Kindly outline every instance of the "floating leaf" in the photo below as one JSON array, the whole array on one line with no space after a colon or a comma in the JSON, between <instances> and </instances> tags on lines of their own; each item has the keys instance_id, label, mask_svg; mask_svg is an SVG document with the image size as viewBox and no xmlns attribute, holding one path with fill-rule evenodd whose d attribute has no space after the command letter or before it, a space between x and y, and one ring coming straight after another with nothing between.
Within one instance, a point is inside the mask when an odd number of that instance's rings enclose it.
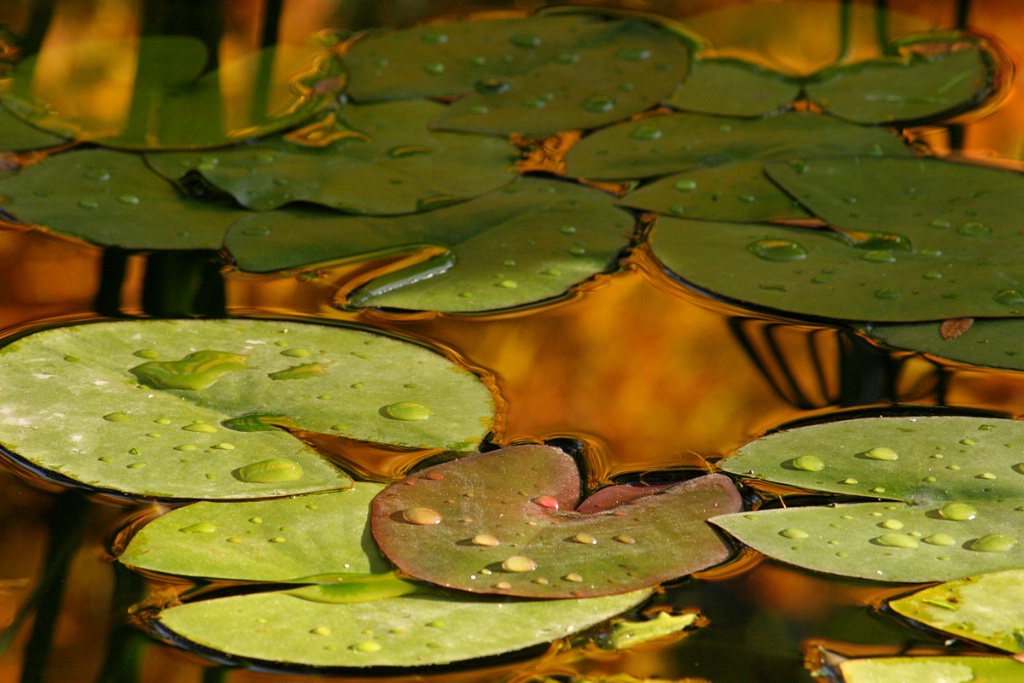
<instances>
[{"instance_id":1,"label":"floating leaf","mask_svg":"<svg viewBox=\"0 0 1024 683\"><path fill-rule=\"evenodd\" d=\"M46 132L27 124L4 109L0 108L0 149L7 151L17 151L37 149L54 146L64 143L66 139Z\"/></svg>"},{"instance_id":2,"label":"floating leaf","mask_svg":"<svg viewBox=\"0 0 1024 683\"><path fill-rule=\"evenodd\" d=\"M900 614L957 637L968 639L1011 652L1021 652L1024 648L1024 570L1018 569L974 576L928 588L906 597L890 601L889 606Z\"/></svg>"},{"instance_id":3,"label":"floating leaf","mask_svg":"<svg viewBox=\"0 0 1024 683\"><path fill-rule=\"evenodd\" d=\"M315 581L318 576L333 574L349 575L386 573L391 567L377 550L369 530L369 506L372 499L384 487L371 483L357 483L348 489L319 494L245 502L201 502L178 508L150 522L136 534L119 558L121 563L133 568L191 577L272 582Z\"/></svg>"},{"instance_id":4,"label":"floating leaf","mask_svg":"<svg viewBox=\"0 0 1024 683\"><path fill-rule=\"evenodd\" d=\"M631 608L648 598L650 591L637 591L620 595L583 599L513 601L476 596L450 594L444 598L430 595L404 596L357 604L334 604L309 600L282 591L222 598L185 604L162 612L158 619L163 627L200 645L243 658L292 664L362 668L376 666L408 667L442 664L504 653L555 640L591 626Z\"/></svg>"},{"instance_id":5,"label":"floating leaf","mask_svg":"<svg viewBox=\"0 0 1024 683\"><path fill-rule=\"evenodd\" d=\"M612 126L589 135L571 149L566 158L568 176L602 180L648 178L703 167L756 159L788 160L820 156L910 156L910 151L897 136L885 129L854 126L827 116L796 112L788 112L773 117L751 120L733 120L688 113L677 113L646 117Z\"/></svg>"},{"instance_id":6,"label":"floating leaf","mask_svg":"<svg viewBox=\"0 0 1024 683\"><path fill-rule=\"evenodd\" d=\"M182 198L168 182L154 174L138 156L111 150L94 149L68 152L52 156L23 170L0 183L4 209L20 221L45 226L53 231L106 246L117 246L132 249L220 249L227 227L241 213L232 209Z\"/></svg>"},{"instance_id":7,"label":"floating leaf","mask_svg":"<svg viewBox=\"0 0 1024 683\"><path fill-rule=\"evenodd\" d=\"M226 244L243 270L262 272L384 252L416 251L426 245L444 250L425 261L374 280L348 298L351 305L451 311L474 311L515 306L557 296L576 283L611 267L633 231L633 216L615 207L613 197L594 189L563 182L525 178L505 188L465 203L422 214L389 218L343 217L321 213L282 211L245 217L232 226Z\"/></svg>"},{"instance_id":8,"label":"floating leaf","mask_svg":"<svg viewBox=\"0 0 1024 683\"><path fill-rule=\"evenodd\" d=\"M69 74L100 74L120 70L125 62L137 62L133 78L118 79L123 88L108 92L99 109L94 105L95 91L78 83L37 77L38 55L18 63L13 73L13 86L4 97L4 104L11 112L38 127L65 136L109 146L136 149L198 148L219 146L271 133L296 125L332 103L342 85L339 61L316 48L278 46L218 64L218 68L207 72L208 50L200 40L187 36L145 36L139 39L138 52L125 52L125 42L73 42L45 51L52 59L57 49ZM121 108L108 106L111 98L124 98L128 105ZM226 97L240 81L245 96Z\"/></svg>"},{"instance_id":9,"label":"floating leaf","mask_svg":"<svg viewBox=\"0 0 1024 683\"><path fill-rule=\"evenodd\" d=\"M1024 567L1024 544L1018 544L1024 512L1020 504L1024 491L1024 423L1010 420L963 417L923 417L915 418L868 418L822 424L782 432L751 442L721 464L723 471L818 491L902 501L777 509L716 517L710 521L761 552L783 561L823 572L891 582L915 582L947 580L974 573Z\"/></svg>"},{"instance_id":10,"label":"floating leaf","mask_svg":"<svg viewBox=\"0 0 1024 683\"><path fill-rule=\"evenodd\" d=\"M1017 320L977 320L956 338L943 339L939 323L934 322L899 325L871 325L869 332L871 336L891 346L921 351L935 356L977 365L1018 370L1024 370L1024 322Z\"/></svg>"},{"instance_id":11,"label":"floating leaf","mask_svg":"<svg viewBox=\"0 0 1024 683\"><path fill-rule=\"evenodd\" d=\"M0 383L8 389L1 407L0 444L38 466L83 483L135 495L195 498L252 498L340 488L349 484L345 475L287 433L236 419L268 414L280 416L271 423L380 443L461 451L471 450L490 427L494 408L490 393L475 376L420 346L351 329L291 323L234 320L146 321L85 324L47 330L18 340L0 351ZM423 419L407 418L396 406L419 406Z\"/></svg>"},{"instance_id":12,"label":"floating leaf","mask_svg":"<svg viewBox=\"0 0 1024 683\"><path fill-rule=\"evenodd\" d=\"M923 42L916 38L914 43L905 46L900 57L856 63L827 70L805 85L808 98L833 115L859 123L883 123L924 119L940 114L974 106L991 93L994 79L993 57L977 43L965 40Z\"/></svg>"},{"instance_id":13,"label":"floating leaf","mask_svg":"<svg viewBox=\"0 0 1024 683\"><path fill-rule=\"evenodd\" d=\"M425 469L389 487L373 501L373 534L383 552L405 573L422 580L471 592L536 597L589 597L636 590L722 562L729 554L729 548L705 521L711 514L739 509L739 496L732 484L722 476L701 477L669 488L659 487L625 505L587 515L574 511L579 495L579 475L573 459L555 448L534 445L511 448Z\"/></svg>"},{"instance_id":14,"label":"floating leaf","mask_svg":"<svg viewBox=\"0 0 1024 683\"><path fill-rule=\"evenodd\" d=\"M667 612L658 612L652 619L640 621L616 620L607 636L596 641L599 647L615 650L622 650L634 647L655 640L676 634L683 630L695 625L699 617L697 613L688 613L673 615Z\"/></svg>"},{"instance_id":15,"label":"floating leaf","mask_svg":"<svg viewBox=\"0 0 1024 683\"><path fill-rule=\"evenodd\" d=\"M917 657L902 657L851 659L839 665L846 683L959 683L1016 683L1024 673L1024 664L1007 657L967 656L921 656Z\"/></svg>"},{"instance_id":16,"label":"floating leaf","mask_svg":"<svg viewBox=\"0 0 1024 683\"><path fill-rule=\"evenodd\" d=\"M175 181L189 170L197 170L209 183L232 195L239 203L251 209L268 210L296 201L313 202L351 213L384 215L407 213L465 200L509 182L515 175L516 150L505 140L427 130L428 122L446 108L431 101L410 101L367 105L350 105L335 114L341 121L314 129L317 137L334 137L336 141L319 148L292 141L291 135L254 144L206 153L165 153L148 155L147 160L163 175Z\"/></svg>"},{"instance_id":17,"label":"floating leaf","mask_svg":"<svg viewBox=\"0 0 1024 683\"><path fill-rule=\"evenodd\" d=\"M799 81L758 65L735 59L697 59L692 62L690 74L666 103L676 108L699 113L743 117L756 117L774 113L786 108L800 95L801 85Z\"/></svg>"},{"instance_id":18,"label":"floating leaf","mask_svg":"<svg viewBox=\"0 0 1024 683\"><path fill-rule=\"evenodd\" d=\"M358 101L382 99L465 95L435 121L440 128L492 133L549 134L560 130L593 127L622 119L653 106L670 94L687 73L689 53L681 41L669 32L637 20L600 20L596 16L563 15L546 17L450 23L373 34L354 42L345 60L350 73L348 92Z\"/></svg>"}]
</instances>

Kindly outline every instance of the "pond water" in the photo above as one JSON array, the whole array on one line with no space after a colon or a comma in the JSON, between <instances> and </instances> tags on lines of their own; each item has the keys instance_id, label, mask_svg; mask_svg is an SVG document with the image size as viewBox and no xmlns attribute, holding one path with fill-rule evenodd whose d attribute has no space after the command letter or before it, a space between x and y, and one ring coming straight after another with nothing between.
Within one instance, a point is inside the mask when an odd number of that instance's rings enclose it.
<instances>
[{"instance_id":1,"label":"pond water","mask_svg":"<svg viewBox=\"0 0 1024 683\"><path fill-rule=\"evenodd\" d=\"M582 463L588 490L613 482L659 483L697 476L747 442L782 427L850 416L951 413L1017 417L1024 397L1024 374L965 365L915 352L885 349L848 323L774 313L769 307L745 306L692 287L669 273L646 243L633 247L613 270L595 275L555 300L504 311L467 314L343 308L337 305L337 291L392 262L328 264L313 271L255 274L220 265L216 251L106 249L7 221L0 230L0 335L9 340L44 328L103 318L218 316L340 322L419 341L453 355L485 376L502 401L491 444L550 442L566 446ZM884 608L884 600L913 590L907 586L846 579L808 572L742 549L727 563L665 585L643 610L699 611L708 623L697 630L618 653L562 642L501 657L434 669L324 672L247 665L166 642L147 632L133 615L196 588L192 583L134 574L112 561L126 527L168 509L165 504L86 494L10 458L0 476L0 681L263 682L342 680L469 682L556 680L690 679L720 683L765 683L824 680L829 656L983 653L987 649L919 628ZM683 22L716 45L718 55L749 60L792 74L809 74L843 58L853 61L874 56L880 16L898 31L969 28L993 41L1012 65L1024 56L1024 29L1016 2L747 2L724 0L571 3L644 12ZM482 12L521 13L538 8L540 2L320 2L298 11L291 2L223 2L207 17L184 18L196 5L166 1L145 20L162 33L194 33L217 22L221 50L244 50L266 25L276 24L285 43L319 30L406 25ZM1011 71L1003 88L978 110L906 128L906 136L936 153L1020 170L1024 155L1024 101ZM14 2L0 9L0 22L43 53L75 33L131 41L143 14L138 2ZM384 450L366 445L345 456L395 478L404 464L380 465ZM773 505L789 488L763 484L743 490L747 500ZM116 108L115 85L93 83L95 95ZM793 494L788 504L821 501ZM230 586L218 584L201 589L221 592ZM90 90L78 84L80 105ZM69 78L53 66L55 82Z\"/></svg>"}]
</instances>

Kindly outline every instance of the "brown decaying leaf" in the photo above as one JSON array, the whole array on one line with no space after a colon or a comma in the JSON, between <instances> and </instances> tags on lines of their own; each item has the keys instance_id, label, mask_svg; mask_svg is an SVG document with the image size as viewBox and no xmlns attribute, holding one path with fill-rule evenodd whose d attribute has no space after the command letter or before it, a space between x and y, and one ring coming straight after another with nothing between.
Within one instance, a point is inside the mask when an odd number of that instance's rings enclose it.
<instances>
[{"instance_id":1,"label":"brown decaying leaf","mask_svg":"<svg viewBox=\"0 0 1024 683\"><path fill-rule=\"evenodd\" d=\"M949 319L942 322L939 329L939 333L943 340L949 340L958 338L962 335L970 328L975 319L968 317L959 318Z\"/></svg>"}]
</instances>

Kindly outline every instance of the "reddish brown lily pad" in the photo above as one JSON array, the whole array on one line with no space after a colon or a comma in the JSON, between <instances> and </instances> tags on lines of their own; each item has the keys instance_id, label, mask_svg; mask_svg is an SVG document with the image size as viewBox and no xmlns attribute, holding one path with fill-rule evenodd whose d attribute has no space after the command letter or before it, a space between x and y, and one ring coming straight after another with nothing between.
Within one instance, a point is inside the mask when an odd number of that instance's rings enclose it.
<instances>
[{"instance_id":1,"label":"reddish brown lily pad","mask_svg":"<svg viewBox=\"0 0 1024 683\"><path fill-rule=\"evenodd\" d=\"M525 445L454 461L422 470L388 487L373 501L372 532L381 550L403 571L416 578L452 588L474 592L545 598L590 597L627 592L647 587L718 564L730 556L731 548L706 522L708 517L740 510L740 497L733 484L723 475L708 475L669 487L646 487L642 494L617 492L597 506L586 505L589 513L577 511L581 479L573 459L558 449L539 445Z\"/></svg>"}]
</instances>

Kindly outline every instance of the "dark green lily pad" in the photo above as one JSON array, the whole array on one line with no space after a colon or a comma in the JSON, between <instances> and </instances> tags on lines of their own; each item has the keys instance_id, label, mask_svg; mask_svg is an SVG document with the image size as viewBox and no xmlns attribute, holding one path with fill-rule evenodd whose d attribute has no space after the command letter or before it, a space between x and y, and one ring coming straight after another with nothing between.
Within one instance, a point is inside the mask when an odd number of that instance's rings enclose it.
<instances>
[{"instance_id":1,"label":"dark green lily pad","mask_svg":"<svg viewBox=\"0 0 1024 683\"><path fill-rule=\"evenodd\" d=\"M356 41L345 59L350 73L348 92L358 101L384 99L464 95L434 122L440 128L489 133L549 134L561 130L600 126L648 109L669 96L686 75L690 53L674 34L638 20L602 20L592 15L561 15L544 17L451 23L373 34Z\"/></svg>"},{"instance_id":2,"label":"dark green lily pad","mask_svg":"<svg viewBox=\"0 0 1024 683\"><path fill-rule=\"evenodd\" d=\"M200 645L243 658L315 666L358 667L386 666L403 667L434 665L499 654L549 642L582 630L636 606L651 594L646 590L617 595L584 599L548 600L508 600L466 595L412 595L352 604L334 604L304 599L293 593L277 592L221 598L185 604L162 612L157 619L163 627Z\"/></svg>"},{"instance_id":3,"label":"dark green lily pad","mask_svg":"<svg viewBox=\"0 0 1024 683\"><path fill-rule=\"evenodd\" d=\"M17 151L37 149L55 146L64 143L66 139L41 130L25 123L4 109L0 108L0 150Z\"/></svg>"},{"instance_id":4,"label":"dark green lily pad","mask_svg":"<svg viewBox=\"0 0 1024 683\"><path fill-rule=\"evenodd\" d=\"M859 123L882 123L918 120L976 105L992 92L994 77L994 62L992 56L976 42L964 40L922 43L916 38L914 43L907 45L899 57L856 63L828 70L806 84L806 93L811 100L833 115Z\"/></svg>"},{"instance_id":5,"label":"dark green lily pad","mask_svg":"<svg viewBox=\"0 0 1024 683\"><path fill-rule=\"evenodd\" d=\"M695 59L686 79L665 103L676 108L693 112L718 115L744 117L758 117L778 112L790 106L801 94L801 85L799 81L767 68L737 59Z\"/></svg>"},{"instance_id":6,"label":"dark green lily pad","mask_svg":"<svg viewBox=\"0 0 1024 683\"><path fill-rule=\"evenodd\" d=\"M394 445L470 452L490 427L495 406L487 389L474 375L422 347L352 329L281 322L230 320L176 321L148 320L77 325L43 331L16 341L0 351L0 381L8 390L1 409L0 444L37 466L85 484L136 495L176 498L256 498L346 487L349 478L276 425Z\"/></svg>"},{"instance_id":7,"label":"dark green lily pad","mask_svg":"<svg viewBox=\"0 0 1024 683\"><path fill-rule=\"evenodd\" d=\"M752 120L720 118L689 113L677 113L653 116L615 125L589 135L571 149L566 157L567 175L597 180L615 180L647 178L699 168L755 159L784 161L809 157L838 156L909 156L910 152L901 139L888 130L855 126L827 116L798 112L788 112L773 117Z\"/></svg>"},{"instance_id":8,"label":"dark green lily pad","mask_svg":"<svg viewBox=\"0 0 1024 683\"><path fill-rule=\"evenodd\" d=\"M1024 496L1024 423L1012 420L965 417L920 417L916 418L868 418L829 423L781 432L750 443L720 465L727 472L812 490L889 500L882 502L777 509L715 517L711 521L754 548L774 558L817 571L890 582L916 582L948 580L975 573L1024 567L1024 543L1019 543L1024 507L1019 504Z\"/></svg>"},{"instance_id":9,"label":"dark green lily pad","mask_svg":"<svg viewBox=\"0 0 1024 683\"><path fill-rule=\"evenodd\" d=\"M631 500L628 504L588 514L575 511L580 491L579 474L571 457L548 446L531 445L510 448L428 468L390 486L373 501L372 532L381 550L405 573L428 582L472 592L531 597L592 597L640 589L720 563L730 555L730 548L705 521L712 514L740 509L739 494L727 478L710 474L669 488L653 486L648 495Z\"/></svg>"},{"instance_id":10,"label":"dark green lily pad","mask_svg":"<svg viewBox=\"0 0 1024 683\"><path fill-rule=\"evenodd\" d=\"M954 338L945 339L940 333L940 323L934 322L899 325L872 325L868 332L873 337L892 346L920 351L939 357L977 365L1018 370L1024 370L1024 321L1012 320L976 320L964 331Z\"/></svg>"},{"instance_id":11,"label":"dark green lily pad","mask_svg":"<svg viewBox=\"0 0 1024 683\"><path fill-rule=\"evenodd\" d=\"M906 597L890 601L889 606L897 613L958 637L968 639L1011 652L1021 652L1024 648L1024 568L974 576L928 588Z\"/></svg>"},{"instance_id":12,"label":"dark green lily pad","mask_svg":"<svg viewBox=\"0 0 1024 683\"><path fill-rule=\"evenodd\" d=\"M0 183L3 208L19 221L44 226L53 231L105 246L117 246L132 249L220 249L227 227L242 212L212 204L190 200L179 196L172 185L152 172L138 156L111 150L93 149L57 154L30 166Z\"/></svg>"},{"instance_id":13,"label":"dark green lily pad","mask_svg":"<svg viewBox=\"0 0 1024 683\"><path fill-rule=\"evenodd\" d=\"M1024 677L1024 664L1009 657L969 656L920 656L916 657L901 657L852 659L839 664L845 683L1014 683Z\"/></svg>"},{"instance_id":14,"label":"dark green lily pad","mask_svg":"<svg viewBox=\"0 0 1024 683\"><path fill-rule=\"evenodd\" d=\"M241 205L258 210L274 209L295 201L313 202L350 213L384 215L408 213L468 199L506 183L514 177L518 152L506 140L427 130L427 123L445 109L444 105L428 101L405 101L366 105L349 105L331 116L339 121L315 129L315 140L337 139L328 145L313 147L289 141L290 136L208 153L171 153L151 154L146 159L162 175L176 181L189 170L197 170L211 184L233 196Z\"/></svg>"},{"instance_id":15,"label":"dark green lily pad","mask_svg":"<svg viewBox=\"0 0 1024 683\"><path fill-rule=\"evenodd\" d=\"M701 167L660 179L628 194L619 201L620 205L671 215L714 220L750 222L808 218L812 215L788 195L783 192L764 175L764 162L756 160L734 162L712 167Z\"/></svg>"},{"instance_id":16,"label":"dark green lily pad","mask_svg":"<svg viewBox=\"0 0 1024 683\"><path fill-rule=\"evenodd\" d=\"M220 64L216 70L204 71L208 61L207 47L196 38L185 36L145 36L140 39L135 76L124 95L131 103L122 116L110 119L111 107L96 109L85 99L95 97L91 88L75 89L65 82L42 87L35 73L39 58L32 56L14 67L12 87L2 99L8 110L35 126L62 136L114 147L137 149L161 149L215 147L265 135L299 124L333 102L342 86L340 60L316 48L278 46ZM62 47L72 73L95 73L97 54L123 55L123 43L74 42ZM245 79L244 97L227 98L228 84Z\"/></svg>"},{"instance_id":17,"label":"dark green lily pad","mask_svg":"<svg viewBox=\"0 0 1024 683\"><path fill-rule=\"evenodd\" d=\"M436 255L416 265L375 279L349 297L349 305L449 311L475 311L516 306L560 295L570 286L613 266L633 231L634 217L614 206L614 197L594 189L558 181L525 178L497 191L458 205L416 215L387 218L345 217L323 213L284 211L243 217L232 227L225 243L243 270L261 272L382 253L412 252L431 246Z\"/></svg>"},{"instance_id":18,"label":"dark green lily pad","mask_svg":"<svg viewBox=\"0 0 1024 683\"><path fill-rule=\"evenodd\" d=\"M369 508L371 500L384 486L370 483L356 483L351 488L320 494L246 502L202 502L178 508L150 522L135 535L119 558L120 563L133 568L183 576L233 580L273 582L313 582L320 575L384 574L391 566L376 548L369 530Z\"/></svg>"}]
</instances>

